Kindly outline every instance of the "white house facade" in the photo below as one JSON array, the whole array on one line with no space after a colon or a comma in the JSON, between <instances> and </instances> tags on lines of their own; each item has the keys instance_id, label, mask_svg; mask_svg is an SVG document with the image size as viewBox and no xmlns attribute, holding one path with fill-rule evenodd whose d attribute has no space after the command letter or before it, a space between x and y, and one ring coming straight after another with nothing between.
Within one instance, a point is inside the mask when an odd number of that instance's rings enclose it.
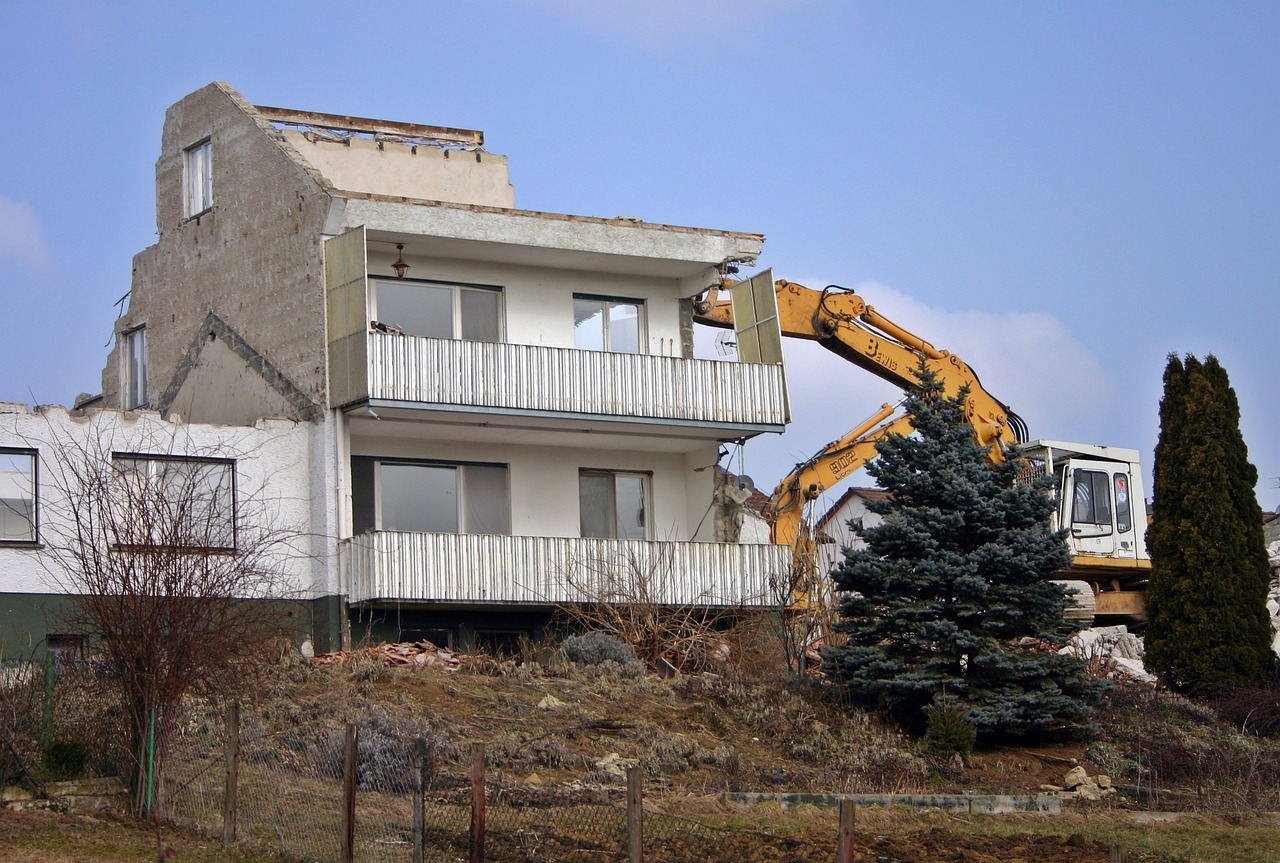
<instances>
[{"instance_id":1,"label":"white house facade","mask_svg":"<svg viewBox=\"0 0 1280 863\"><path fill-rule=\"evenodd\" d=\"M543 626L558 605L625 596L626 575L666 602L724 607L764 603L769 574L786 569L788 549L733 541L721 516L720 445L785 428L787 410L782 366L695 359L689 300L714 282L725 267L753 262L763 248L761 235L517 209L505 158L485 151L482 132L255 106L226 84L214 83L184 98L167 111L157 175L157 242L134 257L132 288L97 398L83 400L72 413L127 411L131 422L181 422L183 428L245 428L304 441L311 561L322 561L298 576L312 605L317 649L350 639L428 637L458 647L498 645Z\"/></svg>"}]
</instances>

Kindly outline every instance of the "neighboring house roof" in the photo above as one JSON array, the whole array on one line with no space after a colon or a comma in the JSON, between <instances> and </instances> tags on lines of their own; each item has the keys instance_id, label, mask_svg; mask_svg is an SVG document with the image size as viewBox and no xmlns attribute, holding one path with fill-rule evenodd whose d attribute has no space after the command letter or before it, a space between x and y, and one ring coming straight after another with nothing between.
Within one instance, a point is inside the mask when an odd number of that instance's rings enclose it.
<instances>
[{"instance_id":1,"label":"neighboring house roof","mask_svg":"<svg viewBox=\"0 0 1280 863\"><path fill-rule=\"evenodd\" d=\"M855 487L847 490L818 520L815 526L815 531L820 531L835 518L853 498L859 498L868 502L883 502L891 499L891 494L883 489L862 487Z\"/></svg>"}]
</instances>

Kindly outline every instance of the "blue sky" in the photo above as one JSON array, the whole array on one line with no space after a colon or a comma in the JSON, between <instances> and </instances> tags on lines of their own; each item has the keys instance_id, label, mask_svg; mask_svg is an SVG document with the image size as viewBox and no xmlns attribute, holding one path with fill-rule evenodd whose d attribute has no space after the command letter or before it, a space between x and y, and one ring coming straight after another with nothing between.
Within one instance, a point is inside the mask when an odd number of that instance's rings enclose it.
<instances>
[{"instance_id":1,"label":"blue sky","mask_svg":"<svg viewBox=\"0 0 1280 863\"><path fill-rule=\"evenodd\" d=\"M0 399L68 404L80 391L97 392L117 301L129 291L131 256L154 241L154 168L165 107L213 80L227 80L253 103L485 130L487 149L509 156L518 207L758 232L768 236L762 265L795 282L855 286L881 311L970 362L990 390L1026 418L1034 436L1138 448L1150 468L1165 359L1170 352L1217 355L1233 379L1263 508L1280 507L1280 388L1276 286L1280 264L1280 5L1273 2L836 2L832 0L516 0L344 4L263 2L196 5L128 2L5 4L0 14L0 67L7 129L0 137L0 287L6 311L0 349ZM769 488L795 463L898 393L808 344L787 343L796 424L785 436L750 443L736 463Z\"/></svg>"}]
</instances>

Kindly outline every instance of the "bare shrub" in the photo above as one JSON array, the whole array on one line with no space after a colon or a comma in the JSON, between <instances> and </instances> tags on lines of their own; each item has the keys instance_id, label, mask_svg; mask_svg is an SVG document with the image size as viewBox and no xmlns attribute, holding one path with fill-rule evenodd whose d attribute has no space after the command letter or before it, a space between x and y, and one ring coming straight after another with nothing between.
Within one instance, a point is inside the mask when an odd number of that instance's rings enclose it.
<instances>
[{"instance_id":1,"label":"bare shrub","mask_svg":"<svg viewBox=\"0 0 1280 863\"><path fill-rule=\"evenodd\" d=\"M239 451L234 444L202 447L183 437L182 426L140 424L135 428L112 426L100 414L79 432L50 422L46 439L31 442L42 449L49 494L44 501L44 560L56 585L75 599L72 629L95 637L102 667L114 679L128 726L127 764L134 812L148 815L164 809L161 793L171 731L187 692L231 693L256 671L282 632L281 610L269 601L283 598L292 562L306 558L306 542L298 530L284 523L282 502L260 492L269 484L260 476L256 490L237 479L240 469L260 455L250 447Z\"/></svg>"},{"instance_id":2,"label":"bare shrub","mask_svg":"<svg viewBox=\"0 0 1280 863\"><path fill-rule=\"evenodd\" d=\"M1238 729L1243 733L1265 737L1280 738L1280 681L1274 681L1263 686L1234 688L1224 691L1215 699L1214 708L1218 716Z\"/></svg>"},{"instance_id":3,"label":"bare shrub","mask_svg":"<svg viewBox=\"0 0 1280 863\"><path fill-rule=\"evenodd\" d=\"M717 607L710 596L688 597L681 578L675 573L671 556L658 551L646 556L629 546L620 544L615 553L575 561L561 573L570 594L584 598L580 602L560 604L559 611L569 629L609 633L630 647L635 657L651 667L663 660L684 671L714 669L717 655L724 649L720 632L736 611Z\"/></svg>"}]
</instances>

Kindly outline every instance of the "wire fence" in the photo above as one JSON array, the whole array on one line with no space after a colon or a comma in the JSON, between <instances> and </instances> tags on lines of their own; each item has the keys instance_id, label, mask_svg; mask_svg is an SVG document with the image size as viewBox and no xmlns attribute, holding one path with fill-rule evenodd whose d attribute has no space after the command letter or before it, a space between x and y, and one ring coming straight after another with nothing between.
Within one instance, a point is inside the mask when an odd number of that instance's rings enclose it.
<instances>
[{"instance_id":1,"label":"wire fence","mask_svg":"<svg viewBox=\"0 0 1280 863\"><path fill-rule=\"evenodd\" d=\"M250 714L239 718L239 734L227 726L236 713L207 707L187 715L172 740L164 786L165 814L176 822L228 840L227 819L233 819L235 838L275 848L302 861L359 861L363 863L408 863L419 859L441 863L479 859L504 860L586 859L624 863L641 835L645 860L686 859L663 851L715 843L729 832L694 820L642 807L638 781L630 808L628 788L510 786L483 770L483 745L474 750L469 772L460 770L425 738L387 739L388 727L361 727L354 740L354 776L346 767L347 727L322 720L274 732ZM345 856L344 836L350 836L350 857Z\"/></svg>"}]
</instances>

